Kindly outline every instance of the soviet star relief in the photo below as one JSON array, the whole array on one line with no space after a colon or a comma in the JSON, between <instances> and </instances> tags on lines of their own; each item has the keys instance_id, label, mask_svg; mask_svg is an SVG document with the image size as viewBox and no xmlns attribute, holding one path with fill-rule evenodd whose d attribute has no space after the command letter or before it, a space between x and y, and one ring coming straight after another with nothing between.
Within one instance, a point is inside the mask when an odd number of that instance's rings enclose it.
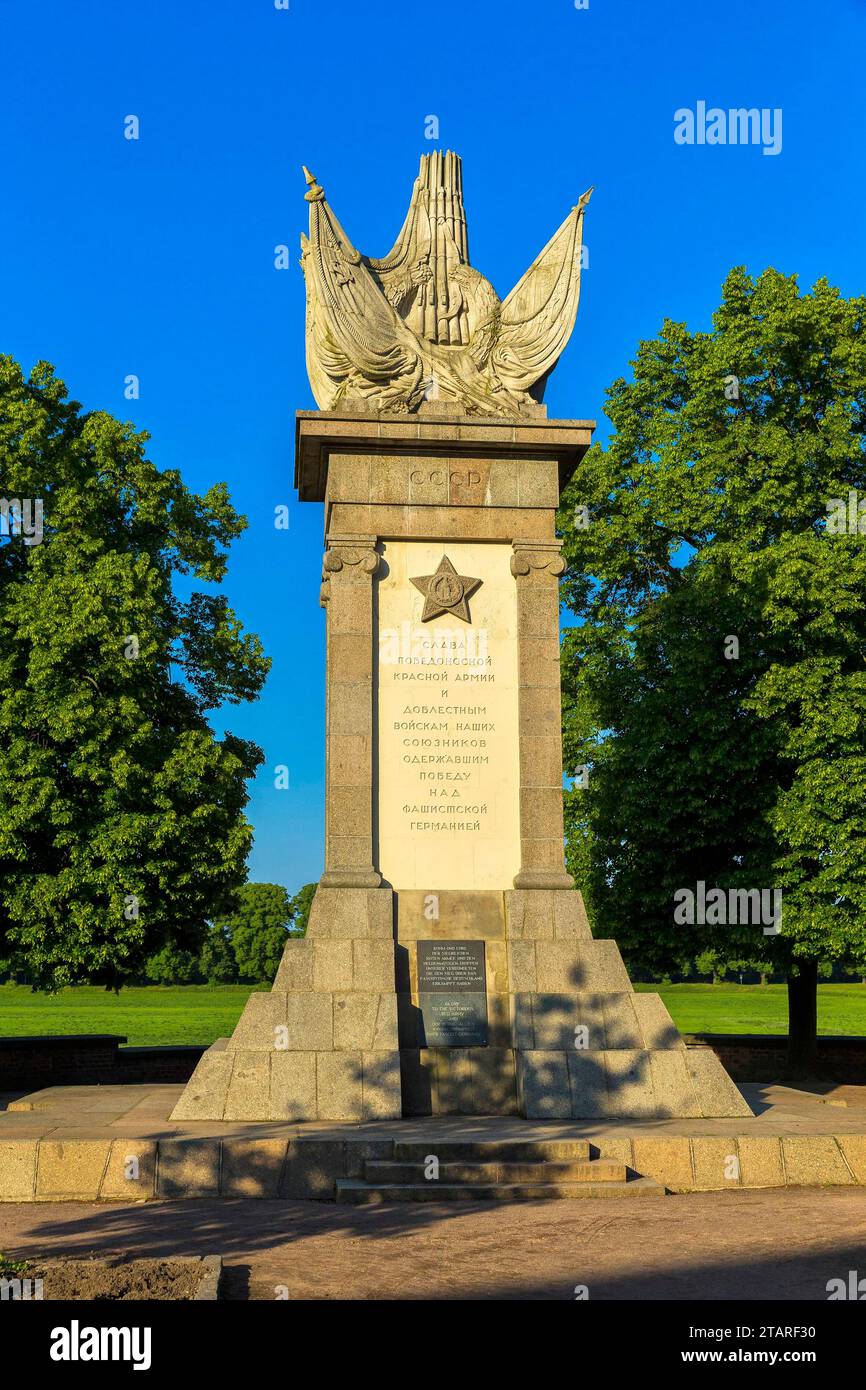
<instances>
[{"instance_id":1,"label":"soviet star relief","mask_svg":"<svg viewBox=\"0 0 866 1390\"><path fill-rule=\"evenodd\" d=\"M443 556L434 575L411 578L411 583L424 595L425 601L421 621L426 622L443 615L454 616L471 625L468 599L484 582L478 578L459 575L447 556Z\"/></svg>"}]
</instances>

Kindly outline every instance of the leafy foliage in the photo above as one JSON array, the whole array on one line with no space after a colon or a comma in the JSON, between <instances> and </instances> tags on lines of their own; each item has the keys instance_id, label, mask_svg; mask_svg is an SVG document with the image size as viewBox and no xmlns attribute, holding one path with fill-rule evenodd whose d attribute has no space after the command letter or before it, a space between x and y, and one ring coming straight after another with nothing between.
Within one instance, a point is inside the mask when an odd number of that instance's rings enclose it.
<instances>
[{"instance_id":1,"label":"leafy foliage","mask_svg":"<svg viewBox=\"0 0 866 1390\"><path fill-rule=\"evenodd\" d=\"M564 637L563 668L566 772L589 765L588 785L565 796L569 861L602 935L615 936L631 961L656 972L710 949L722 960L759 958L790 974L817 960L863 967L866 957L866 534L830 534L827 506L866 485L866 299L844 299L825 280L801 294L795 279L768 269L755 280L739 267L729 274L709 333L666 321L658 338L639 344L631 379L613 382L606 408L615 430L608 445L590 449L563 500L561 523L569 563L564 597L578 619ZM674 926L673 892L701 881L722 888L782 888L782 935L764 937L760 926ZM590 526L574 524L581 505L589 507Z\"/></svg>"},{"instance_id":2,"label":"leafy foliage","mask_svg":"<svg viewBox=\"0 0 866 1390\"><path fill-rule=\"evenodd\" d=\"M218 584L225 575L227 547L245 528L221 483L199 496L188 491L176 470L158 471L143 452L147 437L103 412L84 413L44 362L27 379L11 357L0 357L0 456L5 495L43 500L45 519L41 545L11 535L0 541L0 954L26 963L29 979L42 989L86 981L115 985L142 972L144 961L166 947L197 952L207 919L228 908L243 871L252 833L245 817L246 783L262 760L259 748L228 733L218 740L205 717L216 705L252 699L261 688L269 665L257 637L244 633L224 598L195 592L183 602L173 590L179 575Z\"/></svg>"},{"instance_id":3,"label":"leafy foliage","mask_svg":"<svg viewBox=\"0 0 866 1390\"><path fill-rule=\"evenodd\" d=\"M307 885L291 899L283 886L269 883L246 883L239 889L237 906L230 915L214 924L216 929L224 932L230 941L240 979L257 982L273 980L289 935L301 935L306 926L306 920L316 885Z\"/></svg>"},{"instance_id":4,"label":"leafy foliage","mask_svg":"<svg viewBox=\"0 0 866 1390\"><path fill-rule=\"evenodd\" d=\"M197 982L201 977L197 958L192 952L178 949L167 942L158 952L148 958L144 965L146 978L156 984L164 985L177 984L187 984Z\"/></svg>"},{"instance_id":5,"label":"leafy foliage","mask_svg":"<svg viewBox=\"0 0 866 1390\"><path fill-rule=\"evenodd\" d=\"M231 942L224 927L212 924L207 932L202 948L199 964L199 970L202 978L211 984L224 984L235 983L238 978L238 968Z\"/></svg>"}]
</instances>

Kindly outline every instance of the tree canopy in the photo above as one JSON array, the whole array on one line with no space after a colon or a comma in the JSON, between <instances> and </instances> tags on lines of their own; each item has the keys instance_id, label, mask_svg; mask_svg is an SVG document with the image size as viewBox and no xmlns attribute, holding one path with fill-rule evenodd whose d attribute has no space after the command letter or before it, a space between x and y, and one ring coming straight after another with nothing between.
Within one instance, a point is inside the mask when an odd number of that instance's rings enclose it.
<instances>
[{"instance_id":1,"label":"tree canopy","mask_svg":"<svg viewBox=\"0 0 866 1390\"><path fill-rule=\"evenodd\" d=\"M630 960L657 971L709 947L725 956L771 961L792 976L812 976L819 959L862 968L866 955L866 582L866 447L866 298L846 299L824 280L802 294L795 278L769 269L755 279L738 267L729 274L709 332L666 320L657 339L640 343L629 380L617 379L607 394L610 442L590 448L564 497L560 519L568 563L563 597L577 619L563 637L565 768L572 776L589 769L565 796L569 859L601 934L616 936ZM761 925L676 925L673 894L700 881L713 888L782 890L781 934L765 936Z\"/></svg>"},{"instance_id":2,"label":"tree canopy","mask_svg":"<svg viewBox=\"0 0 866 1390\"><path fill-rule=\"evenodd\" d=\"M237 905L230 914L214 923L214 929L225 934L230 942L240 977L253 982L273 981L289 935L300 936L304 933L316 884L306 885L291 899L284 886L270 883L246 883L239 889Z\"/></svg>"},{"instance_id":3,"label":"tree canopy","mask_svg":"<svg viewBox=\"0 0 866 1390\"><path fill-rule=\"evenodd\" d=\"M228 908L243 877L252 832L244 814L248 781L262 758L256 745L227 733L218 739L206 717L217 705L255 699L270 666L257 637L244 631L224 596L207 588L181 599L175 591L179 575L214 586L225 576L228 546L246 527L220 482L200 496L186 489L177 470L159 470L144 453L148 436L102 411L84 412L44 362L27 377L11 357L0 358L0 458L5 499L41 500L44 519L42 540L21 535L14 506L0 541L0 955L24 962L35 985L50 988L81 982L122 983L165 947L198 951L207 919Z\"/></svg>"}]
</instances>

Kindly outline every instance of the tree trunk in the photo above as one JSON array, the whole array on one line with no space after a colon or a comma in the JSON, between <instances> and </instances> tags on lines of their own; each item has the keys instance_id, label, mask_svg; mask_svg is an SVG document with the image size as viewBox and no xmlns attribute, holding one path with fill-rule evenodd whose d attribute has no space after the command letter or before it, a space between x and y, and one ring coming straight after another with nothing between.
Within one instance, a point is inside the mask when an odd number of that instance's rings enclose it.
<instances>
[{"instance_id":1,"label":"tree trunk","mask_svg":"<svg viewBox=\"0 0 866 1390\"><path fill-rule=\"evenodd\" d=\"M794 1073L802 1076L814 1074L817 1064L817 962L812 960L800 960L798 976L788 975L787 980L789 1019L788 1042L788 1067Z\"/></svg>"}]
</instances>

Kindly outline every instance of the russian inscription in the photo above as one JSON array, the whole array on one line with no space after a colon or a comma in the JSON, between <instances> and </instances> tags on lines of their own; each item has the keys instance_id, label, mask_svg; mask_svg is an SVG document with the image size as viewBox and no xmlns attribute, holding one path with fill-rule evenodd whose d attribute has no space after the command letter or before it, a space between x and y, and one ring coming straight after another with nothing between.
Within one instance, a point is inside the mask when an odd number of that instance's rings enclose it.
<instances>
[{"instance_id":1,"label":"russian inscription","mask_svg":"<svg viewBox=\"0 0 866 1390\"><path fill-rule=\"evenodd\" d=\"M516 594L510 567L511 547L499 544L448 543L448 559L460 584L472 582L471 622L461 621L465 590L456 598L454 608L423 619L429 596L413 579L436 575L443 558L441 543L387 541L382 547L384 561L378 585L378 786L379 864L385 880L398 889L496 888L511 881L520 867Z\"/></svg>"}]
</instances>

